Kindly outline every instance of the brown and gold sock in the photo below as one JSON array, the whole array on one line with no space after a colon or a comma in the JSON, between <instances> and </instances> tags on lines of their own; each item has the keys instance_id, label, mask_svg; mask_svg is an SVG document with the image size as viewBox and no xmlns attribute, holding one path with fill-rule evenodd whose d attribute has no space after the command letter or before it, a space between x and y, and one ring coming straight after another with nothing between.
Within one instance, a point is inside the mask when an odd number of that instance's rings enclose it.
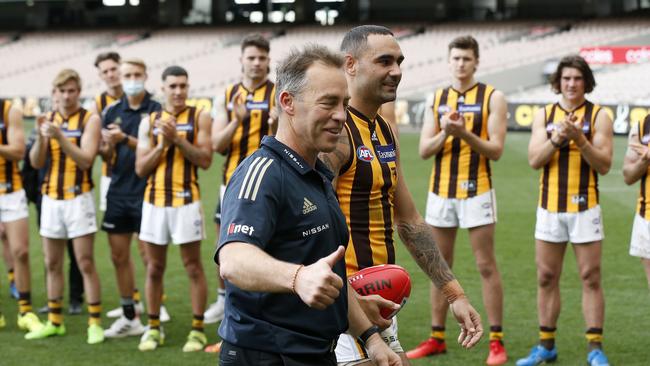
<instances>
[{"instance_id":1,"label":"brown and gold sock","mask_svg":"<svg viewBox=\"0 0 650 366\"><path fill-rule=\"evenodd\" d=\"M15 276L14 271L13 269L9 269L7 275L8 280L11 286L15 281Z\"/></svg>"},{"instance_id":2,"label":"brown and gold sock","mask_svg":"<svg viewBox=\"0 0 650 366\"><path fill-rule=\"evenodd\" d=\"M555 345L555 338L556 328L552 327L540 326L539 336L540 340L540 345L549 350L553 349Z\"/></svg>"},{"instance_id":3,"label":"brown and gold sock","mask_svg":"<svg viewBox=\"0 0 650 366\"><path fill-rule=\"evenodd\" d=\"M88 303L88 307L87 307L89 315L88 321L88 325L100 325L101 323L101 312L102 308L101 306L101 302L96 302L98 303Z\"/></svg>"},{"instance_id":4,"label":"brown and gold sock","mask_svg":"<svg viewBox=\"0 0 650 366\"><path fill-rule=\"evenodd\" d=\"M192 323L192 330L201 331L199 332L204 332L204 316L203 314L199 315L194 314L193 316Z\"/></svg>"},{"instance_id":5,"label":"brown and gold sock","mask_svg":"<svg viewBox=\"0 0 650 366\"><path fill-rule=\"evenodd\" d=\"M60 326L63 324L62 303L62 299L49 299L48 302L48 321L52 323L55 326Z\"/></svg>"},{"instance_id":6,"label":"brown and gold sock","mask_svg":"<svg viewBox=\"0 0 650 366\"><path fill-rule=\"evenodd\" d=\"M150 329L154 329L159 330L160 328L160 321L159 314L148 314L148 325Z\"/></svg>"},{"instance_id":7,"label":"brown and gold sock","mask_svg":"<svg viewBox=\"0 0 650 366\"><path fill-rule=\"evenodd\" d=\"M603 328L590 328L586 331L585 336L588 342L588 350L590 351L594 349L602 349L603 333Z\"/></svg>"},{"instance_id":8,"label":"brown and gold sock","mask_svg":"<svg viewBox=\"0 0 650 366\"><path fill-rule=\"evenodd\" d=\"M32 312L31 298L31 294L28 290L28 292L19 292L19 297L18 304L19 312L21 316L24 315L29 312Z\"/></svg>"},{"instance_id":9,"label":"brown and gold sock","mask_svg":"<svg viewBox=\"0 0 650 366\"><path fill-rule=\"evenodd\" d=\"M435 339L441 342L445 342L445 327L443 326L432 326L431 329L430 337Z\"/></svg>"},{"instance_id":10,"label":"brown and gold sock","mask_svg":"<svg viewBox=\"0 0 650 366\"><path fill-rule=\"evenodd\" d=\"M141 300L141 294L139 290L140 289L135 288L133 294L133 301L137 303L139 303Z\"/></svg>"},{"instance_id":11,"label":"brown and gold sock","mask_svg":"<svg viewBox=\"0 0 650 366\"><path fill-rule=\"evenodd\" d=\"M503 340L504 334L502 328L502 326L498 325L492 325L491 327L490 325L489 340L492 341L498 341L502 344L503 344Z\"/></svg>"}]
</instances>

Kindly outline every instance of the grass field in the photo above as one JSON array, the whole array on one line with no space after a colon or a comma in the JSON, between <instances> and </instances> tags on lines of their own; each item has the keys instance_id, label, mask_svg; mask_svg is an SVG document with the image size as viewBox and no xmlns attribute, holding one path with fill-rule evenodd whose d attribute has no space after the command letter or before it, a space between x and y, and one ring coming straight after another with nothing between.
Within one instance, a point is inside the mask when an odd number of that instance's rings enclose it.
<instances>
[{"instance_id":1,"label":"grass field","mask_svg":"<svg viewBox=\"0 0 650 366\"><path fill-rule=\"evenodd\" d=\"M218 363L216 356L203 353L183 354L181 349L190 326L191 316L187 278L179 260L178 248L171 247L165 285L172 322L165 324L167 339L165 346L152 353L137 352L138 338L110 340L101 345L90 346L85 343L86 315L65 317L68 333L65 337L27 342L15 325L16 305L7 295L6 276L2 276L0 291L0 306L8 320L8 326L0 331L0 365L40 365L45 364L68 365L201 365ZM501 160L492 166L497 195L499 220L496 237L496 250L505 290L505 341L513 365L514 360L525 355L537 339L536 286L533 234L537 192L538 172L532 171L527 164L526 154L529 135L525 133L511 133L507 139L505 152ZM615 141L615 161L611 172L600 181L606 236L603 254L603 282L606 300L605 349L613 365L648 365L648 347L650 296L641 265L638 260L627 255L637 189L623 184L621 169L626 139L618 137ZM558 365L580 365L585 363L584 325L581 310L581 286L576 269L574 255L566 255L562 284L563 307L558 326L557 341L559 352ZM410 349L428 336L430 325L428 301L428 282L401 244L398 248L398 263L409 269L414 283L411 299L399 316L400 337L403 347ZM204 263L210 289L209 301L214 302L217 280L212 261L214 235L210 217L217 199L222 159L216 157L210 170L201 174L202 200L207 220L208 237L203 246ZM418 135L405 133L401 136L402 162L409 187L419 208L423 213L431 161L421 161L416 151ZM454 271L472 301L486 320L482 302L479 276L475 268L466 233L461 231L457 241ZM487 337L473 350L462 350L455 343L457 328L453 319L448 319L448 354L418 361L413 365L482 365L487 353ZM99 232L96 237L95 256L102 284L104 310L117 306L119 301L105 232ZM32 284L34 305L39 308L45 301L41 244L32 219L30 243L33 274ZM217 340L215 324L205 329L211 342ZM143 288L142 263L137 261L138 287ZM109 325L109 319L104 318L104 327Z\"/></svg>"}]
</instances>

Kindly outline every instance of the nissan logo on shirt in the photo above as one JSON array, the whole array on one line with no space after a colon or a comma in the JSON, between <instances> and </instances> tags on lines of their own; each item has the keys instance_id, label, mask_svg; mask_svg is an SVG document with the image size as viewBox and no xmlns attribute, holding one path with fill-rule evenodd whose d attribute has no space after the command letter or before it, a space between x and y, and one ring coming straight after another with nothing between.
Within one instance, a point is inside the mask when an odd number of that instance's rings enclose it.
<instances>
[{"instance_id":1,"label":"nissan logo on shirt","mask_svg":"<svg viewBox=\"0 0 650 366\"><path fill-rule=\"evenodd\" d=\"M374 157L370 149L364 145L362 145L357 148L357 156L360 160L368 162L373 161Z\"/></svg>"}]
</instances>

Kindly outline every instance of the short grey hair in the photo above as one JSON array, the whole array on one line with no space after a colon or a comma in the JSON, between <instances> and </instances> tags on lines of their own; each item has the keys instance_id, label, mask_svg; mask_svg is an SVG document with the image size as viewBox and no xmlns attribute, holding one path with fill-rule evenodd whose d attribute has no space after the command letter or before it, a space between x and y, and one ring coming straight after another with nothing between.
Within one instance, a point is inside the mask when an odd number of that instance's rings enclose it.
<instances>
[{"instance_id":1,"label":"short grey hair","mask_svg":"<svg viewBox=\"0 0 650 366\"><path fill-rule=\"evenodd\" d=\"M304 90L306 86L306 72L313 64L318 63L335 68L342 68L345 60L341 54L333 51L324 46L312 44L308 44L302 50L292 49L289 55L279 62L276 78L276 105L280 106L280 94L285 91L293 95L300 95Z\"/></svg>"}]
</instances>

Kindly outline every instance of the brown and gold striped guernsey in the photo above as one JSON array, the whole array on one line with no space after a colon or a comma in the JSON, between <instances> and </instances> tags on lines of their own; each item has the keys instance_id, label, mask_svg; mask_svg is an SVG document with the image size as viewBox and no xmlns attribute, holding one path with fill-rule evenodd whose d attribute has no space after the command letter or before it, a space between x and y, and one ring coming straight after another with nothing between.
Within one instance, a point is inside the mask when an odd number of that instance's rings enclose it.
<instances>
[{"instance_id":1,"label":"brown and gold striped guernsey","mask_svg":"<svg viewBox=\"0 0 650 366\"><path fill-rule=\"evenodd\" d=\"M650 174L650 167L646 170L646 174L641 179L640 188L640 192L637 207L637 211L640 216L646 220L650 220L650 186L648 183L648 177ZM647 115L644 120L638 123L638 133L639 143L648 146L650 139L650 115Z\"/></svg>"},{"instance_id":2,"label":"brown and gold striped guernsey","mask_svg":"<svg viewBox=\"0 0 650 366\"><path fill-rule=\"evenodd\" d=\"M7 194L22 189L22 182L19 169L18 168L17 161L11 161L0 156L0 194ZM0 145L8 145L9 114L12 104L10 100L0 99Z\"/></svg>"},{"instance_id":3,"label":"brown and gold striped guernsey","mask_svg":"<svg viewBox=\"0 0 650 366\"><path fill-rule=\"evenodd\" d=\"M447 136L442 149L436 154L430 179L429 190L442 198L455 198L462 199L477 196L490 190L492 186L491 179L491 172L489 159L475 151L462 139L454 136ZM451 87L437 90L435 94L433 108L434 119L438 127L441 125L441 118L446 112L454 110L462 112L465 121L466 129L485 140L489 139L488 130L489 102L494 89L491 85L478 83L463 93Z\"/></svg>"},{"instance_id":4,"label":"brown and gold striped guernsey","mask_svg":"<svg viewBox=\"0 0 650 366\"><path fill-rule=\"evenodd\" d=\"M200 199L198 181L197 166L184 157L180 149L172 145L165 148L159 164L148 178L144 196L146 202L159 207L178 207L192 203ZM192 145L197 143L198 121L201 110L194 107L188 107L176 115L176 129L179 137L187 139ZM149 135L152 147L156 146L163 137L154 125L154 121L159 118L164 119L173 115L166 111L150 113L150 124Z\"/></svg>"},{"instance_id":5,"label":"brown and gold striped guernsey","mask_svg":"<svg viewBox=\"0 0 650 366\"><path fill-rule=\"evenodd\" d=\"M598 190L598 175L583 158L574 141L570 142L555 152L550 160L544 167L540 179L540 189L539 206L551 212L582 212L595 206L599 203ZM582 105L576 108L573 112L576 117L583 122L582 131L588 140L592 142L595 120L602 107L586 101ZM553 130L570 112L563 109L559 103L545 105L545 122L548 139L550 138Z\"/></svg>"},{"instance_id":6,"label":"brown and gold striped guernsey","mask_svg":"<svg viewBox=\"0 0 650 366\"><path fill-rule=\"evenodd\" d=\"M93 188L93 184L91 174L91 168L85 170L81 170L74 161L63 152L59 143L56 139L49 139L48 154L51 160L48 171L46 173L42 186L42 194L58 200L67 200L72 199L81 194L88 192ZM49 112L46 117L52 123L60 127L62 133L73 144L80 146L83 133L87 123L92 114L83 108L81 108L66 119L58 112Z\"/></svg>"},{"instance_id":7,"label":"brown and gold striped guernsey","mask_svg":"<svg viewBox=\"0 0 650 366\"><path fill-rule=\"evenodd\" d=\"M345 125L351 144L351 157L339 173L336 184L336 191L342 211L345 215L350 233L350 241L346 251L346 263L348 276L364 268L381 264L395 264L395 253L393 239L393 218L394 196L397 185L397 154L395 138L387 122L378 114L373 122L353 108L349 106Z\"/></svg>"},{"instance_id":8,"label":"brown and gold striped guernsey","mask_svg":"<svg viewBox=\"0 0 650 366\"><path fill-rule=\"evenodd\" d=\"M105 91L95 96L95 104L99 113L102 114L107 107L120 99L120 97L114 97L109 94ZM114 161L108 162L102 160L102 176L110 177L112 174L112 166L114 163Z\"/></svg>"},{"instance_id":9,"label":"brown and gold striped guernsey","mask_svg":"<svg viewBox=\"0 0 650 366\"><path fill-rule=\"evenodd\" d=\"M234 96L241 91L246 100L246 104L249 114L240 124L235 131L227 153L223 168L222 184L226 186L237 166L247 157L259 148L262 137L271 134L268 123L269 113L275 105L275 86L273 82L267 81L251 92L245 88L241 82L236 84L229 85L226 89L225 94L225 100L229 121L235 120L235 115L232 106Z\"/></svg>"}]
</instances>

